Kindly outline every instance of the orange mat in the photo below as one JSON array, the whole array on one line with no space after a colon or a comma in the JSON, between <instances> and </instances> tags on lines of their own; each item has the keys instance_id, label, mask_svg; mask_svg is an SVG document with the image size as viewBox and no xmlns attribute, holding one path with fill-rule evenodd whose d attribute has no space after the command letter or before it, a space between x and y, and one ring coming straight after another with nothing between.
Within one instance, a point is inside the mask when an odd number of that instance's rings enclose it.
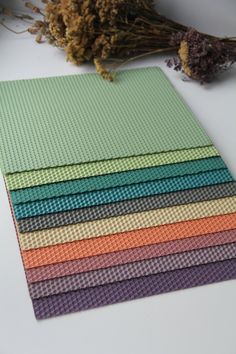
<instances>
[{"instance_id":1,"label":"orange mat","mask_svg":"<svg viewBox=\"0 0 236 354\"><path fill-rule=\"evenodd\" d=\"M210 233L228 230L236 228L236 213L194 220L144 229L117 234L85 240L73 242L35 249L26 251L22 251L22 256L24 263L26 269L77 259L128 249L174 240L197 236Z\"/></svg>"}]
</instances>

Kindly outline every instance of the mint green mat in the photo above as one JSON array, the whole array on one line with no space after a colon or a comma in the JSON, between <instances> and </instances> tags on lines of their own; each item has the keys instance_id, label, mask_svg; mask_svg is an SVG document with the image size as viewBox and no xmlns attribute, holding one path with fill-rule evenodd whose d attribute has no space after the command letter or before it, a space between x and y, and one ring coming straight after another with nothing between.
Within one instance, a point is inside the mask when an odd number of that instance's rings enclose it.
<instances>
[{"instance_id":1,"label":"mint green mat","mask_svg":"<svg viewBox=\"0 0 236 354\"><path fill-rule=\"evenodd\" d=\"M0 82L0 155L1 169L4 174L94 161L183 149L210 145L211 141L199 125L194 116L160 68L145 68L120 72L115 83L105 82L98 74L91 74L67 76L39 79Z\"/></svg>"}]
</instances>

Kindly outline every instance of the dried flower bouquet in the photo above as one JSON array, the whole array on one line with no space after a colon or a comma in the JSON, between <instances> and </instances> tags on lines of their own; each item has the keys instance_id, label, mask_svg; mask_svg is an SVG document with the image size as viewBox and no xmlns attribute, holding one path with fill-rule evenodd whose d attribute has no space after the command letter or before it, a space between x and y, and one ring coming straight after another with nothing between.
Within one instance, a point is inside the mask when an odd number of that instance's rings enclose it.
<instances>
[{"instance_id":1,"label":"dried flower bouquet","mask_svg":"<svg viewBox=\"0 0 236 354\"><path fill-rule=\"evenodd\" d=\"M106 79L113 80L113 76L104 66L107 61L119 61L123 62L138 57L160 52L168 52L175 51L179 57L168 61L168 66L173 66L175 70L182 70L188 77L201 82L209 82L220 72L230 67L236 60L236 38L220 38L201 33L168 19L157 12L152 0L43 0L44 6L43 12L31 3L26 3L34 12L42 13L42 21L36 21L28 31L37 35L36 39L39 43L44 36L49 42L65 50L68 60L78 65L87 62L93 62L98 72Z\"/></svg>"}]
</instances>

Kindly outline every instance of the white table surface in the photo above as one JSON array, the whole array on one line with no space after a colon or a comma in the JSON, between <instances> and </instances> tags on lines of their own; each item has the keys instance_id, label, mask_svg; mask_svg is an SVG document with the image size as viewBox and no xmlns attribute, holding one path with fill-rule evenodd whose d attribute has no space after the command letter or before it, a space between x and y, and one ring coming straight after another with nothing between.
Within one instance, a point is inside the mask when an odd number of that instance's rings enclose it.
<instances>
[{"instance_id":1,"label":"white table surface","mask_svg":"<svg viewBox=\"0 0 236 354\"><path fill-rule=\"evenodd\" d=\"M35 320L27 286L7 197L2 177L0 177L0 325L0 354L75 354L184 354L236 354L236 281L230 281L143 299L64 316L39 322ZM191 107L221 153L232 172L236 175L236 68L224 75L215 84L204 87L196 83L181 81L181 75L165 67L164 57L154 57L133 63L130 67L136 67L156 65L161 66L170 79ZM73 74L94 71L91 66L76 67L66 62L64 53L46 44L37 45L29 34L17 36L0 27L0 80L7 80Z\"/></svg>"}]
</instances>

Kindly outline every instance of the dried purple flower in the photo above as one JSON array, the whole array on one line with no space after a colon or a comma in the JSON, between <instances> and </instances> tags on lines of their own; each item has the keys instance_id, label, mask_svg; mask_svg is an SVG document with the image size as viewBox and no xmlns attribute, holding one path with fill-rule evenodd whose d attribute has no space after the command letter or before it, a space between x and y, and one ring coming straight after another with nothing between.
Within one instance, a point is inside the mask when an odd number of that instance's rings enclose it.
<instances>
[{"instance_id":1,"label":"dried purple flower","mask_svg":"<svg viewBox=\"0 0 236 354\"><path fill-rule=\"evenodd\" d=\"M172 43L179 44L178 59L172 59L167 63L168 67L173 66L176 71L181 70L189 77L202 83L204 83L212 81L216 75L228 69L236 60L235 48L236 44L235 40L226 39L222 39L202 34L190 27L186 33L181 32L177 35L173 35L171 39Z\"/></svg>"}]
</instances>

